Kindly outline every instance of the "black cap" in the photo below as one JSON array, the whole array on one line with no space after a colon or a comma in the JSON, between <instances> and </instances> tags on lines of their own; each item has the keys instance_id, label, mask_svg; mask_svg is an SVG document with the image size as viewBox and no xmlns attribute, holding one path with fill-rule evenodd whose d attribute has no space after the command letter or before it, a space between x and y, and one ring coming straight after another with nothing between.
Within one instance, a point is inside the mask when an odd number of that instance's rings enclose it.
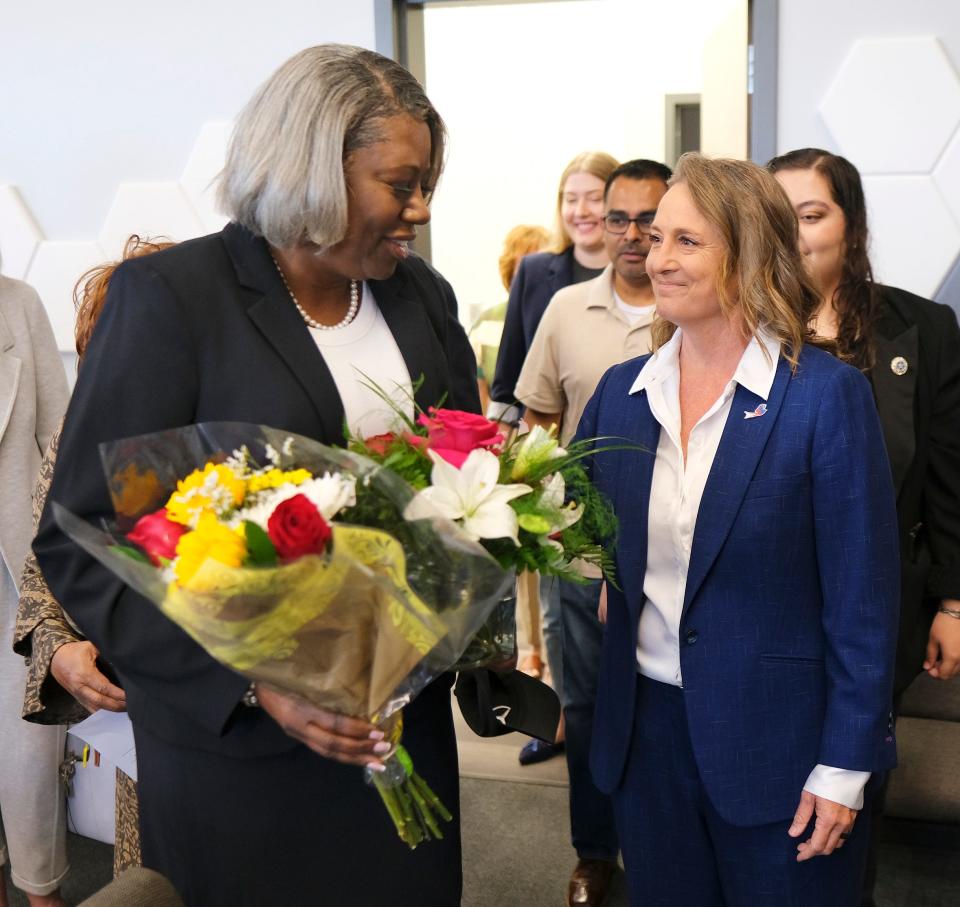
<instances>
[{"instance_id":1,"label":"black cap","mask_svg":"<svg viewBox=\"0 0 960 907\"><path fill-rule=\"evenodd\" d=\"M553 689L534 678L516 670L501 674L482 669L459 673L455 691L464 719L473 732L482 737L493 737L516 731L552 743L555 739L561 711L559 699Z\"/></svg>"}]
</instances>

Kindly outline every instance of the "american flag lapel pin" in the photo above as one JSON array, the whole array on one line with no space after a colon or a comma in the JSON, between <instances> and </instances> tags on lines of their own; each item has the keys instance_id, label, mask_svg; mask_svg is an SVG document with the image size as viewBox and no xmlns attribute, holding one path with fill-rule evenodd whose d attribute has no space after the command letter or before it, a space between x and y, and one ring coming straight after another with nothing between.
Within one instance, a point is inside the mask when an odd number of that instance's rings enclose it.
<instances>
[{"instance_id":1,"label":"american flag lapel pin","mask_svg":"<svg viewBox=\"0 0 960 907\"><path fill-rule=\"evenodd\" d=\"M744 411L744 419L753 419L764 415L767 411L767 405L764 403L759 404L754 411Z\"/></svg>"}]
</instances>

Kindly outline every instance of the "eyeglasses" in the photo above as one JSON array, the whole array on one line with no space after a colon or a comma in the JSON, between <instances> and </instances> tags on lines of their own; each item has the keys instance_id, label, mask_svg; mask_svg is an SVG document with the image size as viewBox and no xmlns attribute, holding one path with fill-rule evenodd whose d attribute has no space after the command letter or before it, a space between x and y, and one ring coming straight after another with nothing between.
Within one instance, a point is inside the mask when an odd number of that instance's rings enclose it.
<instances>
[{"instance_id":1,"label":"eyeglasses","mask_svg":"<svg viewBox=\"0 0 960 907\"><path fill-rule=\"evenodd\" d=\"M646 212L635 217L631 218L619 213L608 214L603 217L604 224L607 231L612 234L619 235L627 232L631 223L635 224L638 230L642 233L649 233L655 216L655 212Z\"/></svg>"}]
</instances>

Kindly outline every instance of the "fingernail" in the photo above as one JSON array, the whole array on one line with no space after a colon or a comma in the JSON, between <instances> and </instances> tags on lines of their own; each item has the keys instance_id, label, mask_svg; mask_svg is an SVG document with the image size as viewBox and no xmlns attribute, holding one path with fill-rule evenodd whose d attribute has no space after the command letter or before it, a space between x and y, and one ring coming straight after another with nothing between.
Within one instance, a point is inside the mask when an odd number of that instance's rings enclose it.
<instances>
[{"instance_id":1,"label":"fingernail","mask_svg":"<svg viewBox=\"0 0 960 907\"><path fill-rule=\"evenodd\" d=\"M384 732L377 729L373 729L369 734L369 739L374 740L380 740L384 739Z\"/></svg>"},{"instance_id":2,"label":"fingernail","mask_svg":"<svg viewBox=\"0 0 960 907\"><path fill-rule=\"evenodd\" d=\"M377 773L382 773L386 771L386 767L381 763L375 762L367 763L366 768Z\"/></svg>"},{"instance_id":3,"label":"fingernail","mask_svg":"<svg viewBox=\"0 0 960 907\"><path fill-rule=\"evenodd\" d=\"M384 754L390 751L391 745L387 742L380 742L375 744L373 748L373 752L377 754Z\"/></svg>"}]
</instances>

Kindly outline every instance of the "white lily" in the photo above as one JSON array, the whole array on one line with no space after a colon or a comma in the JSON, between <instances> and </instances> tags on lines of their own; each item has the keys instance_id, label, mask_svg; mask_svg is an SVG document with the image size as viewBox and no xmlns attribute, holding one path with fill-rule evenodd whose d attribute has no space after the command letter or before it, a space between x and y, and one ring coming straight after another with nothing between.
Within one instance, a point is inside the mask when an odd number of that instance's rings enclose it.
<instances>
[{"instance_id":1,"label":"white lily","mask_svg":"<svg viewBox=\"0 0 960 907\"><path fill-rule=\"evenodd\" d=\"M404 513L405 519L412 520L441 516L457 522L472 539L510 538L519 545L517 516L508 501L533 491L530 486L524 484L498 485L500 465L496 455L487 450L477 449L471 452L459 470L432 451L428 451L434 464L431 475L431 485L417 493L407 506Z\"/></svg>"},{"instance_id":2,"label":"white lily","mask_svg":"<svg viewBox=\"0 0 960 907\"><path fill-rule=\"evenodd\" d=\"M541 504L554 510L556 514L551 534L567 528L575 523L582 517L583 507L573 502L564 505L565 491L565 482L563 477L559 472L551 474L545 481L540 500Z\"/></svg>"},{"instance_id":3,"label":"white lily","mask_svg":"<svg viewBox=\"0 0 960 907\"><path fill-rule=\"evenodd\" d=\"M555 436L556 430L553 425L548 431L536 424L522 439L511 473L511 478L516 480L525 478L531 469L549 460L564 456L567 451L559 445Z\"/></svg>"}]
</instances>

